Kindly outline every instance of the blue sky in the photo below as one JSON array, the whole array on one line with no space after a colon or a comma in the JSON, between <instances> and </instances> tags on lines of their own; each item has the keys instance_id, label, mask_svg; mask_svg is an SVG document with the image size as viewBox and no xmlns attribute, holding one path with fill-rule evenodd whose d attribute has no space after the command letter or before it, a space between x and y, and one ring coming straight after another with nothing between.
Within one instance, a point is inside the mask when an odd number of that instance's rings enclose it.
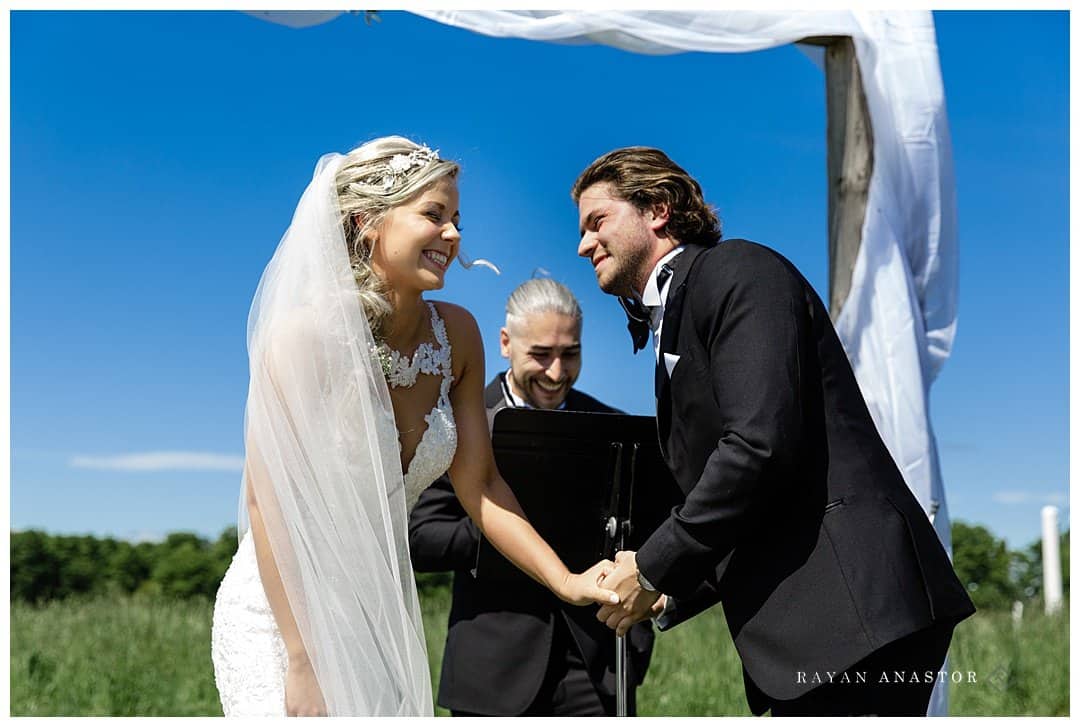
<instances>
[{"instance_id":1,"label":"blue sky","mask_svg":"<svg viewBox=\"0 0 1080 727\"><path fill-rule=\"evenodd\" d=\"M185 529L213 536L235 520L247 376L244 325L254 289L318 157L384 134L403 133L462 161L461 197L465 251L497 261L504 274L454 269L439 297L472 309L484 333L489 374L503 365L496 342L507 294L540 266L577 292L585 313L584 366L578 387L632 413L652 414L651 358L632 355L619 307L597 289L589 264L575 256L578 220L567 190L579 171L605 150L632 144L660 146L698 178L723 218L725 236L754 238L787 254L823 296L827 288L824 88L821 71L793 46L732 56L696 53L650 57L597 46L571 46L482 37L401 12L387 12L371 27L354 15L308 29L290 29L235 12L14 12L11 21L11 526L139 538ZM961 256L959 322L954 351L932 391L931 403L952 517L985 524L1016 548L1038 537L1040 506L1055 503L1068 518L1068 14L1063 12L935 12L956 168Z\"/></svg>"}]
</instances>

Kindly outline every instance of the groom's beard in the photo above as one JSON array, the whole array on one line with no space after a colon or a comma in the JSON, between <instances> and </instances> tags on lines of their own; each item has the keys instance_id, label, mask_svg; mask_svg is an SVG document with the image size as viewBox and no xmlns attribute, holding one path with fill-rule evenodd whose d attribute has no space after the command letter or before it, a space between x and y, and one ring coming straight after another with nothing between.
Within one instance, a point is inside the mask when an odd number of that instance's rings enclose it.
<instances>
[{"instance_id":1,"label":"groom's beard","mask_svg":"<svg viewBox=\"0 0 1080 727\"><path fill-rule=\"evenodd\" d=\"M597 281L602 291L610 295L636 299L640 298L641 293L638 287L640 280L647 277L650 271L646 267L650 261L651 251L646 245L632 247L617 256L609 251L609 258L614 269L607 281Z\"/></svg>"}]
</instances>

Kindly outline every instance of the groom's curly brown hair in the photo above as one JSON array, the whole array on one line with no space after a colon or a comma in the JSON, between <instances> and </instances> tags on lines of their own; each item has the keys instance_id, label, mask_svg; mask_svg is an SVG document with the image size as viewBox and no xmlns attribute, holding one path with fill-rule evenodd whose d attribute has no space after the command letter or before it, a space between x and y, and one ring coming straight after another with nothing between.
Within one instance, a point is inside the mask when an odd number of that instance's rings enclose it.
<instances>
[{"instance_id":1,"label":"groom's curly brown hair","mask_svg":"<svg viewBox=\"0 0 1080 727\"><path fill-rule=\"evenodd\" d=\"M705 202L700 184L659 149L639 146L613 150L593 161L580 175L571 189L571 196L576 205L585 190L597 183L609 183L620 198L631 203L642 212L659 203L669 207L670 217L666 227L669 234L681 243L695 243L707 246L715 245L721 238L721 224L714 208Z\"/></svg>"}]
</instances>

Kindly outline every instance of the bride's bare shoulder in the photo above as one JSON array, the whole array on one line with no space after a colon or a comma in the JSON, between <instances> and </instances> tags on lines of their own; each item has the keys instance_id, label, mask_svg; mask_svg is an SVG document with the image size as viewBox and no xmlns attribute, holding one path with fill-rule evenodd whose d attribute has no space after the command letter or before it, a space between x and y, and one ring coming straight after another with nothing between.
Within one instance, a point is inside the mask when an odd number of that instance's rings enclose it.
<instances>
[{"instance_id":1,"label":"bride's bare shoulder","mask_svg":"<svg viewBox=\"0 0 1080 727\"><path fill-rule=\"evenodd\" d=\"M315 315L310 307L305 306L284 311L260 321L259 328L252 332L251 343L257 343L271 353L298 348L302 349L313 344L316 338L316 332L314 323Z\"/></svg>"},{"instance_id":2,"label":"bride's bare shoulder","mask_svg":"<svg viewBox=\"0 0 1080 727\"><path fill-rule=\"evenodd\" d=\"M476 322L474 316L463 306L445 301L431 301L435 305L440 317L446 322L448 333L452 327L459 330L463 327L476 326Z\"/></svg>"},{"instance_id":3,"label":"bride's bare shoulder","mask_svg":"<svg viewBox=\"0 0 1080 727\"><path fill-rule=\"evenodd\" d=\"M321 377L328 362L328 348L326 343L333 338L318 326L318 318L309 307L300 307L276 315L261 322L260 327L249 335L249 357L252 366L262 365L278 377L286 377L289 371L313 371Z\"/></svg>"}]
</instances>

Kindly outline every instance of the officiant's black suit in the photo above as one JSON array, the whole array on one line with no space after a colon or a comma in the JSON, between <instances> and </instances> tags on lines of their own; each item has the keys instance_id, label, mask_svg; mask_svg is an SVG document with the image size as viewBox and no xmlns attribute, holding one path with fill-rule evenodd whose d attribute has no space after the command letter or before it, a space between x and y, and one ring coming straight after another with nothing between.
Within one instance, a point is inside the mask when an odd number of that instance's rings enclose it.
<instances>
[{"instance_id":1,"label":"officiant's black suit","mask_svg":"<svg viewBox=\"0 0 1080 727\"><path fill-rule=\"evenodd\" d=\"M933 529L880 438L823 303L797 269L777 252L746 240L730 240L711 247L689 245L675 260L663 319L660 363L665 353L679 356L670 376L660 367L657 378L657 422L664 457L686 499L637 551L638 570L660 591L675 597L676 608L660 622L665 629L720 601L741 660L751 709L760 715L775 701L798 699L815 687L811 674L845 670L899 639L929 629L948 640L952 626L975 611Z\"/></svg>"},{"instance_id":2,"label":"officiant's black suit","mask_svg":"<svg viewBox=\"0 0 1080 727\"><path fill-rule=\"evenodd\" d=\"M614 714L615 685L614 676L615 634L596 619L596 606L576 607L560 601L550 591L524 577L511 585L473 577L470 572L476 564L480 533L455 497L449 478L443 476L422 493L411 514L409 526L411 558L417 572L454 571L453 593L437 703L456 712L503 716L521 715L559 674L566 672L568 660L583 667L608 713ZM629 632L630 656L628 668L631 706L636 686L643 680L651 654L654 635L649 621L637 625ZM565 410L610 413L618 411L572 388L565 399ZM500 373L484 391L490 425L496 412L507 406ZM549 704L533 705L543 713ZM550 694L540 700L550 703Z\"/></svg>"}]
</instances>

